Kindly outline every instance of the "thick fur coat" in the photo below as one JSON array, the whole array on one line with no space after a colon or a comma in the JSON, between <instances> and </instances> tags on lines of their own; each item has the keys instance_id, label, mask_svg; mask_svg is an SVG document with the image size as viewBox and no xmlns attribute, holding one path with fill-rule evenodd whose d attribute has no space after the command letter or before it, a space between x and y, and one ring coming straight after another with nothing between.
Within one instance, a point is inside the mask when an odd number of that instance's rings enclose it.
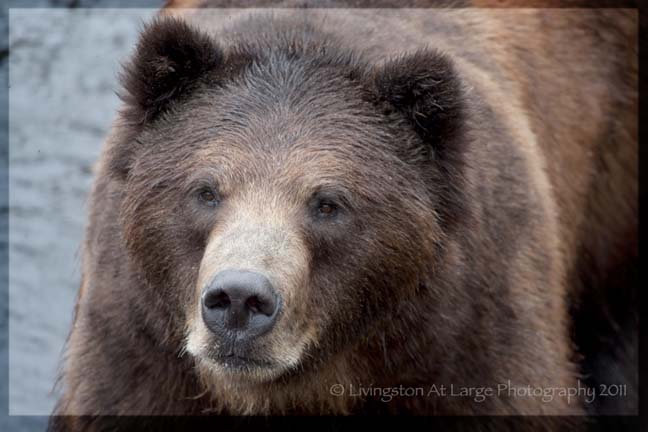
<instances>
[{"instance_id":1,"label":"thick fur coat","mask_svg":"<svg viewBox=\"0 0 648 432\"><path fill-rule=\"evenodd\" d=\"M613 378L633 383L633 280L637 251L637 81L636 13L620 10L330 10L234 11L169 9L145 29L123 76L123 107L105 147L93 192L83 258L83 280L65 361L62 396L56 415L321 414L418 414L449 415L530 414L581 415L588 410L583 398L526 396L504 391L477 403L474 397L409 396L383 401L379 395L353 396L351 389L413 387L571 388L605 382L604 368L612 361L626 371ZM283 298L284 308L275 328L248 350L272 366L231 371L218 362L219 342L204 328L198 307L200 288L223 267L253 268L268 274ZM81 430L102 425L96 418L53 417L54 430ZM538 417L524 426L530 430L554 428L555 417ZM215 210L192 199L207 190L219 198ZM626 345L602 343L607 336L618 339L622 331ZM344 395L333 394L333 385L343 385Z\"/></svg>"}]
</instances>

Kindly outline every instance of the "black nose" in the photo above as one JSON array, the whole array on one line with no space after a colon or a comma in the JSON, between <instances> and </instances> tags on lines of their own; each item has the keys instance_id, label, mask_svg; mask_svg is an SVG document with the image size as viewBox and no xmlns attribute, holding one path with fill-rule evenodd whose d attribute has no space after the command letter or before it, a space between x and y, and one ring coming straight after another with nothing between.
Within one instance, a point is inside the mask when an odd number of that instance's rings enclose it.
<instances>
[{"instance_id":1,"label":"black nose","mask_svg":"<svg viewBox=\"0 0 648 432\"><path fill-rule=\"evenodd\" d=\"M232 336L233 332L240 338L246 339L259 336L269 331L275 323L280 309L280 299L269 280L262 274L250 271L234 270L226 270L217 274L208 286L204 290L202 296L202 314L204 322L210 330L221 337Z\"/></svg>"}]
</instances>

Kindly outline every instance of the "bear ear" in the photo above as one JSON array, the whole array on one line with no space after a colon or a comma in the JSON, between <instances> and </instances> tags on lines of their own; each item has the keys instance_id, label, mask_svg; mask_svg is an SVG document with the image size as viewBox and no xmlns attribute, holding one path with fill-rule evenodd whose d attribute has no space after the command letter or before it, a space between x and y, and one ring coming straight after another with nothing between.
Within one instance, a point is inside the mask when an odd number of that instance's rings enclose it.
<instances>
[{"instance_id":1,"label":"bear ear","mask_svg":"<svg viewBox=\"0 0 648 432\"><path fill-rule=\"evenodd\" d=\"M380 105L388 115L399 113L410 125L421 139L424 144L423 155L435 164L436 170L426 170L427 175L433 176L429 184L433 188L439 201L438 212L442 225L447 229L452 229L468 212L463 176L466 150L469 140L465 131L467 126L465 94L462 87L462 83L449 57L434 51L422 50L413 54L391 60L373 72L373 88Z\"/></svg>"},{"instance_id":2,"label":"bear ear","mask_svg":"<svg viewBox=\"0 0 648 432\"><path fill-rule=\"evenodd\" d=\"M374 78L374 87L380 101L386 104L386 111L398 111L404 116L424 142L430 146L426 149L435 159L452 158L452 155L460 150L456 141L462 125L462 95L460 81L449 58L435 51L422 50L415 53L390 60L375 71Z\"/></svg>"},{"instance_id":3,"label":"bear ear","mask_svg":"<svg viewBox=\"0 0 648 432\"><path fill-rule=\"evenodd\" d=\"M123 116L132 124L140 125L150 121L166 109L171 101L189 91L199 78L220 65L223 61L223 54L214 41L207 35L193 28L181 19L173 18L157 18L144 28L131 61L125 65L121 78L124 91L120 96L127 106Z\"/></svg>"}]
</instances>

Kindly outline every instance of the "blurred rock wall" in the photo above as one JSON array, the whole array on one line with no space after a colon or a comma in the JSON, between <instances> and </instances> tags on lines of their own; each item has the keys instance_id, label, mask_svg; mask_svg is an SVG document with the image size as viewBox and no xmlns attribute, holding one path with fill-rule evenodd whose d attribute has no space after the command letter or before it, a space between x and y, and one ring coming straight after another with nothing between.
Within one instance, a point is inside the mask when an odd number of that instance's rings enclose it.
<instances>
[{"instance_id":1,"label":"blurred rock wall","mask_svg":"<svg viewBox=\"0 0 648 432\"><path fill-rule=\"evenodd\" d=\"M46 416L51 412L58 393L52 391L72 316L74 302L80 279L79 251L85 225L87 195L92 182L92 168L119 103L116 95L119 66L133 48L140 25L153 14L155 10L127 9L9 9L9 55L0 46L0 80L9 75L9 141L0 154L4 162L8 157L8 205L1 208L4 225L9 215L8 246L1 251L8 256L9 306L9 354L0 356L2 362L9 360L9 390L0 394L0 403L9 407L10 418L0 421L0 431L44 430L46 418L12 416ZM57 5L118 7L119 1L80 1L20 1L20 7ZM0 186L0 194L7 192L6 173ZM150 2L134 2L158 7L160 2ZM0 306L6 311L6 297L1 297ZM2 340L2 350L7 348L6 340ZM0 238L5 245L7 238Z\"/></svg>"}]
</instances>

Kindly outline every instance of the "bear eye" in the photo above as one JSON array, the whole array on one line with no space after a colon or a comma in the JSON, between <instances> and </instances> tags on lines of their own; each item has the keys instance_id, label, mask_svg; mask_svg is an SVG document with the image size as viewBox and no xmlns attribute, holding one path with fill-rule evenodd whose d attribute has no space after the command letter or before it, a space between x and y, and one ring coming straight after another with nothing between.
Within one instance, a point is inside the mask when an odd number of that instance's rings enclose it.
<instances>
[{"instance_id":1,"label":"bear eye","mask_svg":"<svg viewBox=\"0 0 648 432\"><path fill-rule=\"evenodd\" d=\"M334 216L337 212L338 208L336 204L332 202L328 201L320 201L317 208L317 212L320 217L330 217Z\"/></svg>"},{"instance_id":2,"label":"bear eye","mask_svg":"<svg viewBox=\"0 0 648 432\"><path fill-rule=\"evenodd\" d=\"M211 189L204 189L199 192L199 200L203 203L210 206L214 206L218 205L220 201L217 194Z\"/></svg>"}]
</instances>

